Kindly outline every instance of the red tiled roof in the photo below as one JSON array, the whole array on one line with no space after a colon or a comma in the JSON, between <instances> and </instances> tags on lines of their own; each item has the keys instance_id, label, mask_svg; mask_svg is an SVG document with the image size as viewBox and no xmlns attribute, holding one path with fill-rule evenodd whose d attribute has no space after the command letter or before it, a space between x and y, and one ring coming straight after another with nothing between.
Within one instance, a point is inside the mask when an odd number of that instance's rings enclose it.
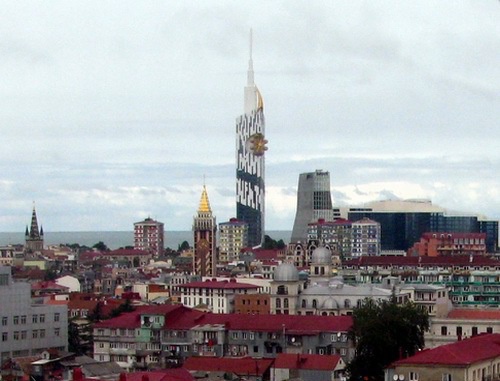
<instances>
[{"instance_id":1,"label":"red tiled roof","mask_svg":"<svg viewBox=\"0 0 500 381\"><path fill-rule=\"evenodd\" d=\"M180 288L197 288L218 289L257 289L260 287L252 284L242 283L236 282L236 279L230 279L229 281L225 281L209 280L192 282L183 284L178 286Z\"/></svg>"},{"instance_id":2,"label":"red tiled roof","mask_svg":"<svg viewBox=\"0 0 500 381\"><path fill-rule=\"evenodd\" d=\"M454 309L450 311L447 317L451 319L459 319L480 320L500 320L500 310L496 309L492 310L468 309Z\"/></svg>"},{"instance_id":3,"label":"red tiled roof","mask_svg":"<svg viewBox=\"0 0 500 381\"><path fill-rule=\"evenodd\" d=\"M31 287L32 290L42 290L46 289L53 290L68 291L70 287L63 286L58 284L53 281L41 281L32 284Z\"/></svg>"},{"instance_id":4,"label":"red tiled roof","mask_svg":"<svg viewBox=\"0 0 500 381\"><path fill-rule=\"evenodd\" d=\"M181 368L175 368L171 369L164 369L156 371L151 371L143 372L145 371L127 373L123 373L124 376L120 376L120 380L124 379L124 381L189 381L193 381L194 377L185 369Z\"/></svg>"},{"instance_id":5,"label":"red tiled roof","mask_svg":"<svg viewBox=\"0 0 500 381\"><path fill-rule=\"evenodd\" d=\"M287 334L308 335L314 335L324 332L347 332L352 325L352 316L284 315L259 315L257 319L255 315L247 314L217 314L195 310L181 305L159 305L155 306L139 307L133 312L123 314L118 317L94 324L96 328L136 328L140 326L140 315L146 313L162 314L166 315L164 328L175 330L186 330L198 325L211 324L223 324L227 329L234 330L265 332L282 332L284 329Z\"/></svg>"},{"instance_id":6,"label":"red tiled roof","mask_svg":"<svg viewBox=\"0 0 500 381\"><path fill-rule=\"evenodd\" d=\"M220 357L216 359L206 356L200 357L191 357L187 358L183 365L187 370L192 371L221 372L230 372L237 375L258 376L262 376L271 366L274 360L267 358L259 358L259 359L250 357L236 358L228 358Z\"/></svg>"},{"instance_id":7,"label":"red tiled roof","mask_svg":"<svg viewBox=\"0 0 500 381\"><path fill-rule=\"evenodd\" d=\"M408 365L446 365L465 366L486 360L500 357L500 334L486 334L463 340L450 344L437 347L420 352L411 357L397 361L391 366Z\"/></svg>"},{"instance_id":8,"label":"red tiled roof","mask_svg":"<svg viewBox=\"0 0 500 381\"><path fill-rule=\"evenodd\" d=\"M275 362L274 368L285 369L296 369L319 370L335 370L341 358L339 355L329 355L329 356L310 354L291 354L279 353Z\"/></svg>"},{"instance_id":9,"label":"red tiled roof","mask_svg":"<svg viewBox=\"0 0 500 381\"><path fill-rule=\"evenodd\" d=\"M342 266L371 266L375 265L384 266L399 266L403 265L410 266L490 266L500 266L500 260L482 256L456 255L458 256L438 256L434 257L400 256L365 256L343 261Z\"/></svg>"},{"instance_id":10,"label":"red tiled roof","mask_svg":"<svg viewBox=\"0 0 500 381\"><path fill-rule=\"evenodd\" d=\"M102 321L94 324L94 328L123 328L127 329L136 328L140 327L140 315L149 313L156 314L162 314L166 315L180 308L184 307L181 305L159 305L155 306L138 306L134 312L124 313L117 317Z\"/></svg>"}]
</instances>

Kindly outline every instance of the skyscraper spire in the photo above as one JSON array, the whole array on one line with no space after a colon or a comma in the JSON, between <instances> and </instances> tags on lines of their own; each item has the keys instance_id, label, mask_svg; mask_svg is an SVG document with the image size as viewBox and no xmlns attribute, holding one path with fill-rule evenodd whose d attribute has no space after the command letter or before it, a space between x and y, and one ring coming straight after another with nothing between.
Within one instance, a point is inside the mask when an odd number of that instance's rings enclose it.
<instances>
[{"instance_id":1,"label":"skyscraper spire","mask_svg":"<svg viewBox=\"0 0 500 381\"><path fill-rule=\"evenodd\" d=\"M244 90L244 110L245 114L249 114L253 111L257 110L259 106L259 102L258 100L260 97L254 80L253 59L252 55L253 53L253 34L252 29L250 29L249 44L249 61L247 75L247 84Z\"/></svg>"},{"instance_id":2,"label":"skyscraper spire","mask_svg":"<svg viewBox=\"0 0 500 381\"><path fill-rule=\"evenodd\" d=\"M247 86L255 86L254 79L253 60L252 56L253 44L253 36L252 29L250 29L249 44L249 63L247 75Z\"/></svg>"}]
</instances>

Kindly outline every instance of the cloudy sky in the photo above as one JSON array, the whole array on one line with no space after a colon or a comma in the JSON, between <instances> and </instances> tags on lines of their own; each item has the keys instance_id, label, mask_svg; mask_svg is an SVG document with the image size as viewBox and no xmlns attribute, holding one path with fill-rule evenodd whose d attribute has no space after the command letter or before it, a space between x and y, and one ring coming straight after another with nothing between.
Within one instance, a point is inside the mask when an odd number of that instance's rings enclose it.
<instances>
[{"instance_id":1,"label":"cloudy sky","mask_svg":"<svg viewBox=\"0 0 500 381\"><path fill-rule=\"evenodd\" d=\"M190 230L205 179L212 208L219 223L235 215L235 119L243 110L243 90L246 80L249 29L253 27L255 79L265 100L266 130L270 150L266 153L267 229L291 230L295 213L298 174L318 169L329 170L335 205L359 204L378 199L428 198L440 206L500 219L500 2L496 0L444 1L202 1L3 1L0 27L0 231L23 231L30 218L33 200L45 231L132 230L132 223L150 216L164 222L167 230Z\"/></svg>"}]
</instances>

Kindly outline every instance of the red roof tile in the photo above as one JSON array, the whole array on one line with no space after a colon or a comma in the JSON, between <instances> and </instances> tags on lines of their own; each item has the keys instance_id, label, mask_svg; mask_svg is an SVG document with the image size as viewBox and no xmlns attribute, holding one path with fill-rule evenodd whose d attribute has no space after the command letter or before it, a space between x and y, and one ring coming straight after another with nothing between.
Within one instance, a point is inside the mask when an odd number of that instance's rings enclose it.
<instances>
[{"instance_id":1,"label":"red roof tile","mask_svg":"<svg viewBox=\"0 0 500 381\"><path fill-rule=\"evenodd\" d=\"M310 354L290 354L280 353L277 357L275 363L274 368L285 369L296 369L319 370L335 370L341 358L339 355L327 355L329 356Z\"/></svg>"},{"instance_id":2,"label":"red roof tile","mask_svg":"<svg viewBox=\"0 0 500 381\"><path fill-rule=\"evenodd\" d=\"M199 281L182 284L177 287L182 288L197 288L218 289L257 289L260 287L252 284L242 283L236 282L236 279L233 278L228 281L207 280L203 281Z\"/></svg>"},{"instance_id":3,"label":"red roof tile","mask_svg":"<svg viewBox=\"0 0 500 381\"><path fill-rule=\"evenodd\" d=\"M451 344L439 346L435 348L422 351L411 357L397 361L391 366L408 365L446 365L465 366L489 359L500 357L500 334L486 334L463 340Z\"/></svg>"},{"instance_id":4,"label":"red roof tile","mask_svg":"<svg viewBox=\"0 0 500 381\"><path fill-rule=\"evenodd\" d=\"M123 314L119 317L103 321L95 324L95 328L136 328L140 326L140 315L146 313L166 314L164 329L186 330L198 325L209 324L221 324L230 330L265 332L282 332L284 329L287 334L308 335L316 335L322 332L347 332L352 325L352 316L278 315L259 315L257 319L255 315L247 314L217 314L195 310L181 305L160 305L156 306L138 307L136 311Z\"/></svg>"},{"instance_id":5,"label":"red roof tile","mask_svg":"<svg viewBox=\"0 0 500 381\"><path fill-rule=\"evenodd\" d=\"M250 357L236 358L229 358L219 357L215 359L212 357L188 357L183 365L187 370L194 371L219 372L230 372L237 375L258 376L262 376L271 366L274 360L267 358L261 358L259 359Z\"/></svg>"},{"instance_id":6,"label":"red roof tile","mask_svg":"<svg viewBox=\"0 0 500 381\"><path fill-rule=\"evenodd\" d=\"M181 368L175 368L173 369L166 369L155 371L150 371L144 372L144 371L128 373L124 374L120 378L121 381L124 378L127 381L189 381L193 381L194 377L185 369Z\"/></svg>"},{"instance_id":7,"label":"red roof tile","mask_svg":"<svg viewBox=\"0 0 500 381\"><path fill-rule=\"evenodd\" d=\"M455 256L438 256L434 257L400 256L365 256L343 261L342 266L372 266L376 265L381 266L400 266L404 265L417 267L418 266L500 266L500 260L482 256L476 256L459 255Z\"/></svg>"},{"instance_id":8,"label":"red roof tile","mask_svg":"<svg viewBox=\"0 0 500 381\"><path fill-rule=\"evenodd\" d=\"M447 317L451 319L458 319L479 320L500 320L500 310L489 310L467 309L455 309L450 311Z\"/></svg>"}]
</instances>

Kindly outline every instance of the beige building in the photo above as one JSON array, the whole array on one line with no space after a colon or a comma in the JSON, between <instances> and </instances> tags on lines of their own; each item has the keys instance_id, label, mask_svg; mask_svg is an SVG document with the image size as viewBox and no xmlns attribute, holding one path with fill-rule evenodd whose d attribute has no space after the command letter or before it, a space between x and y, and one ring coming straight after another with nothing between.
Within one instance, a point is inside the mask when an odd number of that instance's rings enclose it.
<instances>
[{"instance_id":1,"label":"beige building","mask_svg":"<svg viewBox=\"0 0 500 381\"><path fill-rule=\"evenodd\" d=\"M401 380L410 381L482 381L486 380L493 381L500 380L500 334L483 335L430 349L421 351L411 357L394 362L385 371L385 381Z\"/></svg>"}]
</instances>

